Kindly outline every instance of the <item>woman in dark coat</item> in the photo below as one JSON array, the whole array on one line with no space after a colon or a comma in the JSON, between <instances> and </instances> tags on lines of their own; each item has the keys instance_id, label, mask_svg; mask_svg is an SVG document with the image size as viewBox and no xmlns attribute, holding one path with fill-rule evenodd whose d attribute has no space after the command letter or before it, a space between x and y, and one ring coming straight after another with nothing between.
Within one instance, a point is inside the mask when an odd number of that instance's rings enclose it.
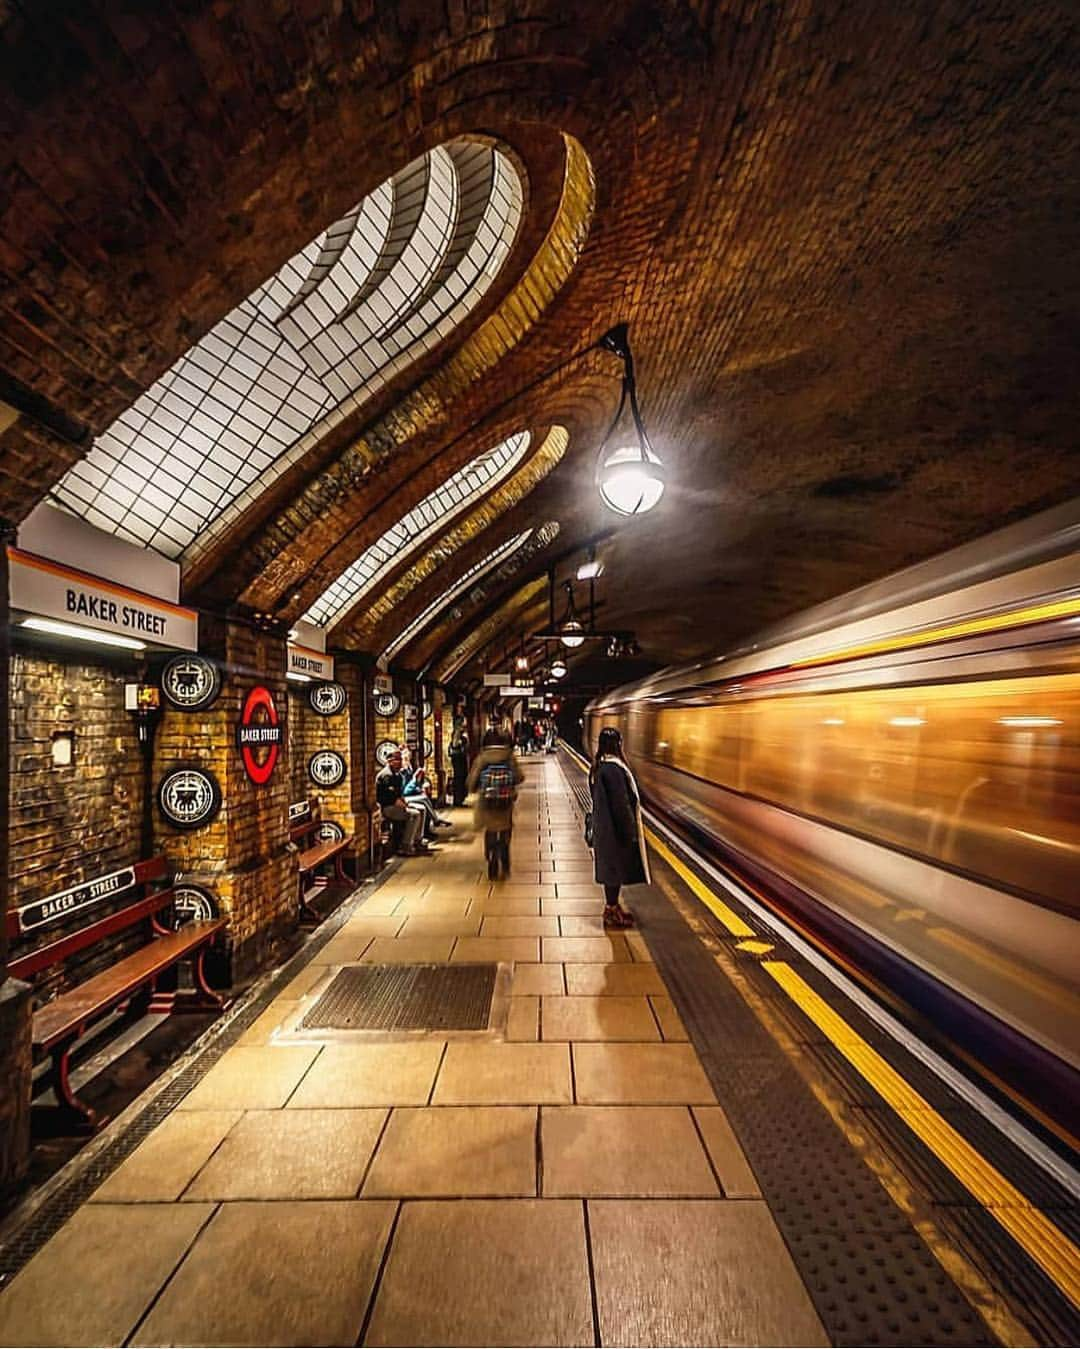
<instances>
[{"instance_id":1,"label":"woman in dark coat","mask_svg":"<svg viewBox=\"0 0 1080 1349\"><path fill-rule=\"evenodd\" d=\"M613 728L605 728L600 732L597 751L590 773L595 879L605 890L604 927L609 928L625 928L634 926L634 918L618 903L621 886L649 882L648 861L637 786L631 771L622 756L621 734Z\"/></svg>"}]
</instances>

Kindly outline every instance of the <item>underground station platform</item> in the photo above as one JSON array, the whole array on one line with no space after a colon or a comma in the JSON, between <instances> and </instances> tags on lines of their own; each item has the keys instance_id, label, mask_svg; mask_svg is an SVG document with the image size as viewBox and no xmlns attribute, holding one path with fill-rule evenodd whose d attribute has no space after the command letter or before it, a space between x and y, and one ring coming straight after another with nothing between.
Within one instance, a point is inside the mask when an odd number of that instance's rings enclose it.
<instances>
[{"instance_id":1,"label":"underground station platform","mask_svg":"<svg viewBox=\"0 0 1080 1349\"><path fill-rule=\"evenodd\" d=\"M587 780L578 755L564 746L554 755L525 755L507 876L490 882L467 811L452 811L453 828L438 858L404 858L355 891L284 966L263 977L144 1095L101 1132L3 1234L0 1342L4 1344L947 1345L1067 1343L1077 1327L1079 1206L1075 1172L825 963L797 933L649 816L651 883L625 891L637 926L606 932L582 827Z\"/></svg>"}]
</instances>

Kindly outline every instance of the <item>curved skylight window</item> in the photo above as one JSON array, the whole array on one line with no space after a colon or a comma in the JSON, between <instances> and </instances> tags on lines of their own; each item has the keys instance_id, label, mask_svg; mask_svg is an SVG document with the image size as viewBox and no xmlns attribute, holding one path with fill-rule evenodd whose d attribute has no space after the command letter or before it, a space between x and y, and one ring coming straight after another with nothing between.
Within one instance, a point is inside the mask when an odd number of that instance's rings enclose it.
<instances>
[{"instance_id":1,"label":"curved skylight window","mask_svg":"<svg viewBox=\"0 0 1080 1349\"><path fill-rule=\"evenodd\" d=\"M362 553L350 567L327 588L303 615L303 619L319 626L330 627L378 581L449 523L452 517L483 495L511 472L524 457L531 439L530 433L524 430L474 459L443 482L441 486L424 498Z\"/></svg>"},{"instance_id":2,"label":"curved skylight window","mask_svg":"<svg viewBox=\"0 0 1080 1349\"><path fill-rule=\"evenodd\" d=\"M528 529L514 537L465 572L456 584L447 589L402 630L385 649L384 658L390 660L424 629L434 616L443 608L451 603L481 577L515 552L532 535L532 530Z\"/></svg>"},{"instance_id":3,"label":"curved skylight window","mask_svg":"<svg viewBox=\"0 0 1080 1349\"><path fill-rule=\"evenodd\" d=\"M85 459L71 468L53 492L54 501L100 528L177 559L202 548L320 439L415 358L445 338L479 302L508 256L522 213L522 185L508 157L489 145L461 139L436 148L384 183L297 255L209 332L103 433Z\"/></svg>"}]
</instances>

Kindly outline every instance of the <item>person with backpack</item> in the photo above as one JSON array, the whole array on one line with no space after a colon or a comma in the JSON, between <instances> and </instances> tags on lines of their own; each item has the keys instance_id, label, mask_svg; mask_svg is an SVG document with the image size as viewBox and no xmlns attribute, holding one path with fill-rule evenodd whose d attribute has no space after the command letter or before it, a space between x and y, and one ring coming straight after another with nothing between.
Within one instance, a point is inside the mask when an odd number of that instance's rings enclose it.
<instances>
[{"instance_id":1,"label":"person with backpack","mask_svg":"<svg viewBox=\"0 0 1080 1349\"><path fill-rule=\"evenodd\" d=\"M524 775L516 759L508 736L495 727L484 735L483 747L472 764L467 787L476 793L474 816L475 829L483 831L489 879L496 880L501 872L505 878L510 872L509 848L517 786L524 780Z\"/></svg>"}]
</instances>

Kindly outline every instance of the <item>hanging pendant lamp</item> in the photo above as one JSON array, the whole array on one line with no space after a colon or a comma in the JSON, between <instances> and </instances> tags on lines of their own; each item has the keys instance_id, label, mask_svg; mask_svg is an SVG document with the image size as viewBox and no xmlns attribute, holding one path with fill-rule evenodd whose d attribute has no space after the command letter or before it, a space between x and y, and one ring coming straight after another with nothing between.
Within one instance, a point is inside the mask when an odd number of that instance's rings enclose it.
<instances>
[{"instance_id":1,"label":"hanging pendant lamp","mask_svg":"<svg viewBox=\"0 0 1080 1349\"><path fill-rule=\"evenodd\" d=\"M599 451L596 470L596 482L601 498L610 509L623 516L642 515L653 509L661 499L666 485L666 473L662 461L651 445L639 411L632 353L629 344L628 325L621 323L604 335L597 345L620 357L624 366L622 392L617 411ZM616 434L628 402L633 428L633 438Z\"/></svg>"}]
</instances>

